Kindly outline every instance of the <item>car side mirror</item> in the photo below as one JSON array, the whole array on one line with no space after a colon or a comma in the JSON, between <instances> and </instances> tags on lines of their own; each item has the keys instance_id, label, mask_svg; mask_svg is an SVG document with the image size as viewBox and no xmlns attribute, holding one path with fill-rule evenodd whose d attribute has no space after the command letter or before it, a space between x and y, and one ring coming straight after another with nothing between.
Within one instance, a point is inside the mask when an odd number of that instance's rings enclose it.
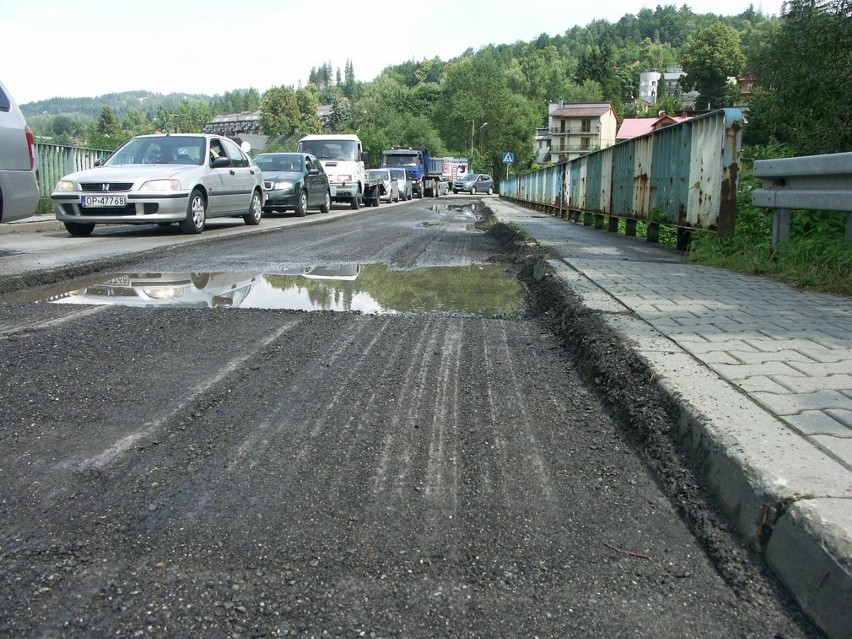
<instances>
[{"instance_id":1,"label":"car side mirror","mask_svg":"<svg viewBox=\"0 0 852 639\"><path fill-rule=\"evenodd\" d=\"M216 157L213 161L212 168L221 168L230 166L231 164L230 158L226 157Z\"/></svg>"}]
</instances>

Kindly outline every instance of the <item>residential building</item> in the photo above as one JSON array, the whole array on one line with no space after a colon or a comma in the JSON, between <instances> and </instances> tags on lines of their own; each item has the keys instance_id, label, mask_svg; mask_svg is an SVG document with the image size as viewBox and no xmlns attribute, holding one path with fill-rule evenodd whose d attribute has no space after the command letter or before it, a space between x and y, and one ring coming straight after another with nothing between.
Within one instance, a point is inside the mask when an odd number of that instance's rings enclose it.
<instances>
[{"instance_id":1,"label":"residential building","mask_svg":"<svg viewBox=\"0 0 852 639\"><path fill-rule=\"evenodd\" d=\"M545 164L551 161L550 160L551 136L548 127L536 128L535 145L535 152L536 162L539 164Z\"/></svg>"},{"instance_id":2,"label":"residential building","mask_svg":"<svg viewBox=\"0 0 852 639\"><path fill-rule=\"evenodd\" d=\"M609 102L568 102L561 101L549 103L548 126L551 138L550 161L556 163L576 158L595 150L606 148L615 144L617 128L617 120L613 105Z\"/></svg>"}]
</instances>

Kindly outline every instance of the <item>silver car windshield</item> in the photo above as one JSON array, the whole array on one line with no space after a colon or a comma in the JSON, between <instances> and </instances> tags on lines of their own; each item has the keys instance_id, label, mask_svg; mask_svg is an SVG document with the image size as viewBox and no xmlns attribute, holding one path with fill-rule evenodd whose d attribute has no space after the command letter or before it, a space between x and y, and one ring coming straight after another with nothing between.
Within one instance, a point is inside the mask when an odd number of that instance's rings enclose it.
<instances>
[{"instance_id":1,"label":"silver car windshield","mask_svg":"<svg viewBox=\"0 0 852 639\"><path fill-rule=\"evenodd\" d=\"M203 164L205 157L205 141L204 137L180 136L154 136L133 138L117 150L104 164L111 167L141 164L176 164L199 165Z\"/></svg>"},{"instance_id":2,"label":"silver car windshield","mask_svg":"<svg viewBox=\"0 0 852 639\"><path fill-rule=\"evenodd\" d=\"M406 175L406 171L403 169L391 169L391 173L398 181L403 180L403 181L407 179Z\"/></svg>"}]
</instances>

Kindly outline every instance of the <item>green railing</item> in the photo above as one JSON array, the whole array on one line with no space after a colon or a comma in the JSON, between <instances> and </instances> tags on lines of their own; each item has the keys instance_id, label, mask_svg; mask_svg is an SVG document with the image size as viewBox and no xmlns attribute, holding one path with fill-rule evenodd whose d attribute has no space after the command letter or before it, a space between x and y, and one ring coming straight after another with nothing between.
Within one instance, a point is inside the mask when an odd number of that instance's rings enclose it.
<instances>
[{"instance_id":1,"label":"green railing","mask_svg":"<svg viewBox=\"0 0 852 639\"><path fill-rule=\"evenodd\" d=\"M37 180L41 198L49 197L59 179L68 174L78 171L94 167L96 162L109 156L113 152L109 150L67 146L36 142L36 153Z\"/></svg>"}]
</instances>

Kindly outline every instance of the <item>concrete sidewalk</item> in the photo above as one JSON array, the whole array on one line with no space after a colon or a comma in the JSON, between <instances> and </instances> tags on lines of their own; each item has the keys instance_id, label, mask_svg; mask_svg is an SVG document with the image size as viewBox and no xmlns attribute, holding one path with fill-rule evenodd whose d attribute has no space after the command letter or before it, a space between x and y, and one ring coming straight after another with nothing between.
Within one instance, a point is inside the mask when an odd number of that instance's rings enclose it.
<instances>
[{"instance_id":1,"label":"concrete sidewalk","mask_svg":"<svg viewBox=\"0 0 852 639\"><path fill-rule=\"evenodd\" d=\"M848 639L852 634L852 299L800 291L775 281L686 262L681 252L584 226L503 201L488 201L498 220L515 225L537 240L547 251L558 278L606 321L653 369L662 389L678 401L683 415L680 434L730 518L753 546L763 548L766 560L812 619L831 637ZM775 522L766 539L766 521Z\"/></svg>"}]
</instances>

